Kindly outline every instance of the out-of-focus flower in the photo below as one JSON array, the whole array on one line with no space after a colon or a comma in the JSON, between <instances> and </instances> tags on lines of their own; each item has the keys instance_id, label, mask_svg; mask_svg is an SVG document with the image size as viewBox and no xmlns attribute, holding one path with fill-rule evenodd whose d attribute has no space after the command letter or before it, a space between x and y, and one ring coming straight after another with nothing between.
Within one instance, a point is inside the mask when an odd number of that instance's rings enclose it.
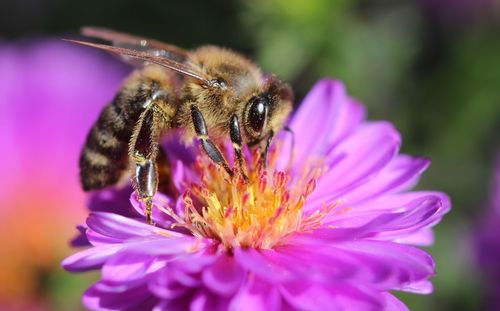
<instances>
[{"instance_id":1,"label":"out-of-focus flower","mask_svg":"<svg viewBox=\"0 0 500 311\"><path fill-rule=\"evenodd\" d=\"M70 251L67 242L60 238L67 235L85 210L85 199L78 183L78 154L88 129L102 106L111 99L125 73L125 69L100 54L82 50L66 43L53 40L14 44L0 43L0 140L1 146L0 161L2 165L0 183L0 220L2 252L0 259L0 302L3 308L26 305L46 294L49 274L57 268L60 261Z\"/></svg>"},{"instance_id":2,"label":"out-of-focus flower","mask_svg":"<svg viewBox=\"0 0 500 311\"><path fill-rule=\"evenodd\" d=\"M500 152L497 157L490 199L485 214L481 220L474 237L477 261L478 266L484 278L487 298L487 306L492 310L497 310L500 305Z\"/></svg>"},{"instance_id":3,"label":"out-of-focus flower","mask_svg":"<svg viewBox=\"0 0 500 311\"><path fill-rule=\"evenodd\" d=\"M295 134L295 149L291 157L289 136L278 137L270 154L268 170L263 170L259 164L258 154L248 154L249 181L246 185L239 178L229 179L225 173L202 156L195 157L196 150L169 146L169 155L177 194L156 195L153 216L156 226L145 224L142 206L133 194L131 200L137 215L128 217L108 212L92 212L87 219L86 236L93 246L64 260L63 267L74 272L101 269L102 279L87 290L83 297L84 305L93 310L129 310L155 308L159 310L271 310L291 309L310 310L406 310L406 306L389 292L397 290L423 294L433 292L429 279L435 272L431 255L413 245L429 245L432 241L432 228L450 208L449 198L444 193L429 191L409 192L429 163L427 159L398 154L401 141L399 133L388 122L366 122L364 107L348 96L342 83L326 79L317 84L306 98L290 124ZM115 206L123 211L128 206Z\"/></svg>"}]
</instances>

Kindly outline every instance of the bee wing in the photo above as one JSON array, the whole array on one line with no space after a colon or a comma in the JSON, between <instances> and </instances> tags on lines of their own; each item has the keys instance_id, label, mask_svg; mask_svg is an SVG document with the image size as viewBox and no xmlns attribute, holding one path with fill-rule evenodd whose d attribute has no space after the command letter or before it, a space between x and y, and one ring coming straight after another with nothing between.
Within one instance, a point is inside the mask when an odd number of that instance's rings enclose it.
<instances>
[{"instance_id":1,"label":"bee wing","mask_svg":"<svg viewBox=\"0 0 500 311\"><path fill-rule=\"evenodd\" d=\"M177 72L184 75L194 78L206 85L211 85L211 81L206 78L204 74L186 64L169 58L164 56L153 55L149 52L126 48L116 47L108 45L92 43L83 41L71 40L66 39L65 41L71 42L87 46L96 48L112 53L116 54L120 56L128 57L150 63L159 65Z\"/></svg>"},{"instance_id":2,"label":"bee wing","mask_svg":"<svg viewBox=\"0 0 500 311\"><path fill-rule=\"evenodd\" d=\"M80 32L85 36L106 40L111 42L113 46L132 49L140 51L144 51L156 56L162 56L181 62L187 58L187 51L176 46L158 41L153 39L145 38L112 30L104 28L94 27L83 27Z\"/></svg>"}]
</instances>

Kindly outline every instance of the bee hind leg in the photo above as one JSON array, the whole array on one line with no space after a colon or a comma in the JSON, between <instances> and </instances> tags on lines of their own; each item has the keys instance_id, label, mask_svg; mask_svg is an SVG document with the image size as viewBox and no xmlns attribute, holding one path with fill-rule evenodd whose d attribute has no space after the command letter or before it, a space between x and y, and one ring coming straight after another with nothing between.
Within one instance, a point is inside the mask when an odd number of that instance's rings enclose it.
<instances>
[{"instance_id":1,"label":"bee hind leg","mask_svg":"<svg viewBox=\"0 0 500 311\"><path fill-rule=\"evenodd\" d=\"M146 219L149 224L153 224L152 217L152 200L157 191L159 182L158 171L157 158L159 151L159 142L162 132L165 127L165 122L163 117L161 111L153 105L142 113L138 123L135 128L129 147L129 152L131 157L135 163L135 168L133 180L134 188L139 198L145 205L145 211Z\"/></svg>"}]
</instances>

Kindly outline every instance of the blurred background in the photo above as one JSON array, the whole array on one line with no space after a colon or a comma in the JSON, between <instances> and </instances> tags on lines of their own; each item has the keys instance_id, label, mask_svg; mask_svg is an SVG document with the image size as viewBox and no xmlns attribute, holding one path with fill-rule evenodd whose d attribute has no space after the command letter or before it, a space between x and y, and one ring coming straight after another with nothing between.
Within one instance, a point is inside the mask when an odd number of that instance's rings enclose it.
<instances>
[{"instance_id":1,"label":"blurred background","mask_svg":"<svg viewBox=\"0 0 500 311\"><path fill-rule=\"evenodd\" d=\"M128 1L0 0L0 126L2 175L0 185L0 310L81 310L80 295L97 275L69 275L59 267L61 259L71 253L68 243L75 233L74 227L85 218L85 198L78 185L77 159L87 131L103 105L113 97L122 79L130 69L106 54L60 42L59 38L74 37L82 25L101 26L154 38L188 48L208 43L230 47L255 59L267 72L274 72L293 85L299 102L316 80L324 76L331 76L345 81L349 93L367 105L370 119L386 119L396 124L404 136L402 152L432 157L433 163L418 187L424 189L439 189L451 195L454 209L436 229L436 244L428 250L436 257L437 275L433 280L435 291L431 296L400 295L412 310L482 310L490 299L487 294L500 287L500 279L494 280L478 259L477 229L483 227L484 219L490 219L495 158L500 148L500 0L285 0L145 1ZM500 236L500 221L492 228L499 228L495 236ZM500 244L489 243L489 247L499 248Z\"/></svg>"}]
</instances>

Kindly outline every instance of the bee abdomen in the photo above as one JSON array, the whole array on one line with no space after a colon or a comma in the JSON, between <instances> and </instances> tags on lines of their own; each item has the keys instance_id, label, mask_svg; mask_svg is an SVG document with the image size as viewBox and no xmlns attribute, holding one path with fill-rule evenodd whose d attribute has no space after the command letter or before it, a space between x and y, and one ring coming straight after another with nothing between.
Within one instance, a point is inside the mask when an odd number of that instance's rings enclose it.
<instances>
[{"instance_id":1,"label":"bee abdomen","mask_svg":"<svg viewBox=\"0 0 500 311\"><path fill-rule=\"evenodd\" d=\"M128 167L128 141L131 135L132 128L126 114L122 113L118 99L111 104L106 106L102 111L97 121L94 125L89 133L80 158L80 177L83 189L86 191L103 188L117 183L126 171Z\"/></svg>"}]
</instances>

